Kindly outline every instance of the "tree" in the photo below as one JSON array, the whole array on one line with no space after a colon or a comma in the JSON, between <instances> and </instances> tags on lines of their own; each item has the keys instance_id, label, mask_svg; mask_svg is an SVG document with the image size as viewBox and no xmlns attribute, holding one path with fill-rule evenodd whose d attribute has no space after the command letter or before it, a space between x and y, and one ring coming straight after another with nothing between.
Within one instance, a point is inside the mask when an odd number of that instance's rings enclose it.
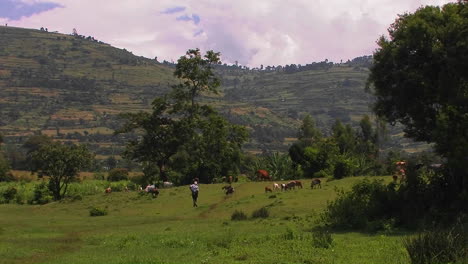
<instances>
[{"instance_id":1,"label":"tree","mask_svg":"<svg viewBox=\"0 0 468 264\"><path fill-rule=\"evenodd\" d=\"M28 155L36 151L42 147L40 146L52 144L52 138L51 138L46 135L35 135L30 137L29 137L27 141L24 143L22 147L25 149L26 149Z\"/></svg>"},{"instance_id":2,"label":"tree","mask_svg":"<svg viewBox=\"0 0 468 264\"><path fill-rule=\"evenodd\" d=\"M447 166L448 170L445 174L445 183L449 186L446 190L447 194L456 200L463 197L463 191L468 190L468 168L466 164L468 157L468 89L468 33L468 4L465 0L454 3L446 4L442 8L430 6L418 9L414 14L403 14L389 28L389 38L381 37L378 42L379 47L374 54L374 61L369 78L369 84L373 85L377 101L374 106L374 112L388 120L392 124L399 122L403 124L406 136L419 141L433 142L437 152L447 159Z\"/></svg>"},{"instance_id":3,"label":"tree","mask_svg":"<svg viewBox=\"0 0 468 264\"><path fill-rule=\"evenodd\" d=\"M186 149L197 158L198 169L193 176L197 177L203 182L211 182L214 175L221 176L238 173L241 161L242 152L241 151L242 144L247 140L248 134L245 128L241 126L229 123L227 120L217 113L212 113L205 119L198 119L200 132L196 136L196 140L191 142L190 147Z\"/></svg>"},{"instance_id":4,"label":"tree","mask_svg":"<svg viewBox=\"0 0 468 264\"><path fill-rule=\"evenodd\" d=\"M66 145L59 143L51 143L53 144L42 145L39 149L32 153L32 157L35 162L36 167L32 170L42 176L49 176L49 189L52 193L55 200L60 200L66 195L68 184L78 175L79 171L90 165L93 159L93 156L84 145L77 146L75 145Z\"/></svg>"},{"instance_id":5,"label":"tree","mask_svg":"<svg viewBox=\"0 0 468 264\"><path fill-rule=\"evenodd\" d=\"M178 61L174 75L182 81L180 84L173 87L173 96L178 99L178 103L185 103L190 102L189 110L192 116L197 109L197 105L195 99L203 92L209 92L218 93L217 88L221 85L219 78L215 74L213 70L213 66L221 63L219 58L220 54L209 50L203 58L198 48L196 49L192 49L187 51L185 56L181 56ZM183 107L186 105L183 104L178 107Z\"/></svg>"},{"instance_id":6,"label":"tree","mask_svg":"<svg viewBox=\"0 0 468 264\"><path fill-rule=\"evenodd\" d=\"M111 170L117 167L117 159L113 156L108 157L105 161L106 167L107 165L108 170Z\"/></svg>"},{"instance_id":7,"label":"tree","mask_svg":"<svg viewBox=\"0 0 468 264\"><path fill-rule=\"evenodd\" d=\"M332 129L333 137L339 148L341 154L352 153L355 151L356 139L355 132L349 124L348 123L345 127L341 122L341 121L337 119L332 127Z\"/></svg>"},{"instance_id":8,"label":"tree","mask_svg":"<svg viewBox=\"0 0 468 264\"><path fill-rule=\"evenodd\" d=\"M157 165L159 169L159 175L163 181L167 181L166 168L171 158L178 150L186 138L185 134L186 128L184 127L185 123L180 120L173 119L170 115L170 105L168 101L165 97L155 98L152 104L153 106L153 112L126 113L121 116L127 120L125 125L115 133L127 133L135 130L139 130L143 133L142 137L130 141L124 153L124 156L148 166Z\"/></svg>"},{"instance_id":9,"label":"tree","mask_svg":"<svg viewBox=\"0 0 468 264\"><path fill-rule=\"evenodd\" d=\"M210 106L197 102L197 98L205 92L217 93L220 81L213 71L213 66L220 63L219 54L209 50L203 57L198 49L189 50L188 52L178 60L174 74L182 82L173 86L170 94L157 98L153 102L153 113L144 112L127 114L123 116L129 121L116 133L125 133L135 130L142 131L142 136L128 144L125 155L132 159L147 165L157 164L159 171L159 177L163 180L167 180L166 168L171 166L172 159L177 159L179 163L171 167L185 173L182 182L187 182L198 176L202 182L210 182L213 177L237 170L240 164L241 146L247 139L247 133L244 127L231 124L222 117Z\"/></svg>"},{"instance_id":10,"label":"tree","mask_svg":"<svg viewBox=\"0 0 468 264\"><path fill-rule=\"evenodd\" d=\"M315 125L315 122L311 116L311 115L307 114L302 121L302 124L299 131L298 139L303 142L307 144L311 144L312 142L321 138L322 136L320 130L319 131Z\"/></svg>"},{"instance_id":11,"label":"tree","mask_svg":"<svg viewBox=\"0 0 468 264\"><path fill-rule=\"evenodd\" d=\"M12 177L10 177L9 172L10 168L8 162L5 158L2 152L0 150L0 182L4 181L8 181L12 180Z\"/></svg>"}]
</instances>

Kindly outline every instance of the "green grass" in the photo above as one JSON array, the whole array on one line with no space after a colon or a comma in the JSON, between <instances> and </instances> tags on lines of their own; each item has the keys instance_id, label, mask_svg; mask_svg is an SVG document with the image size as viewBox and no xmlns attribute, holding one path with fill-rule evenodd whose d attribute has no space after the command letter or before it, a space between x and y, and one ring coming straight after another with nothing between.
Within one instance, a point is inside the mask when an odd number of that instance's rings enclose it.
<instances>
[{"instance_id":1,"label":"green grass","mask_svg":"<svg viewBox=\"0 0 468 264\"><path fill-rule=\"evenodd\" d=\"M265 182L234 183L236 190L232 196L226 196L221 189L222 184L200 185L199 207L193 209L189 188L185 186L162 190L160 196L155 199L132 192L115 192L108 194L100 193L83 197L80 201L70 201L56 202L40 206L7 204L0 206L0 263L279 263L408 263L409 259L402 243L403 234L332 233L333 243L329 249L314 247L312 230L316 225L319 213L325 208L327 201L335 197L334 188L348 188L362 176L324 183L322 189L309 189L310 180L305 180L305 189L265 194L264 187L272 184ZM244 221L231 221L231 215L237 209L249 214L265 206L270 213L268 218L249 219ZM109 215L97 217L89 217L89 210L94 207L105 209Z\"/></svg>"}]
</instances>

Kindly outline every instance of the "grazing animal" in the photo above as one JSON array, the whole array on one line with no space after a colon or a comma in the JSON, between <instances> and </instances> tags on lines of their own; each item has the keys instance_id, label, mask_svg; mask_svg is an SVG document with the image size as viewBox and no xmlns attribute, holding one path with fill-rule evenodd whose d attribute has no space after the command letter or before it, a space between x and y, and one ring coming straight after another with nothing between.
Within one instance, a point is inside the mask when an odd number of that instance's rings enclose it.
<instances>
[{"instance_id":1,"label":"grazing animal","mask_svg":"<svg viewBox=\"0 0 468 264\"><path fill-rule=\"evenodd\" d=\"M107 194L112 192L112 191L111 187L109 187L105 189L105 193Z\"/></svg>"},{"instance_id":2,"label":"grazing animal","mask_svg":"<svg viewBox=\"0 0 468 264\"><path fill-rule=\"evenodd\" d=\"M152 194L153 197L157 197L159 194L159 190L154 186L156 185L148 185L145 189L146 192L150 194Z\"/></svg>"},{"instance_id":3,"label":"grazing animal","mask_svg":"<svg viewBox=\"0 0 468 264\"><path fill-rule=\"evenodd\" d=\"M297 187L302 189L303 187L301 182L296 180L297 181L293 181L295 182L295 186L297 186Z\"/></svg>"},{"instance_id":4,"label":"grazing animal","mask_svg":"<svg viewBox=\"0 0 468 264\"><path fill-rule=\"evenodd\" d=\"M280 188L279 184L275 183L273 183L273 190L280 190Z\"/></svg>"},{"instance_id":5,"label":"grazing animal","mask_svg":"<svg viewBox=\"0 0 468 264\"><path fill-rule=\"evenodd\" d=\"M295 189L296 183L295 181L290 181L290 182L286 184L285 190L291 189Z\"/></svg>"},{"instance_id":6,"label":"grazing animal","mask_svg":"<svg viewBox=\"0 0 468 264\"><path fill-rule=\"evenodd\" d=\"M286 184L281 184L281 190L284 191L286 190Z\"/></svg>"},{"instance_id":7,"label":"grazing animal","mask_svg":"<svg viewBox=\"0 0 468 264\"><path fill-rule=\"evenodd\" d=\"M222 189L226 191L226 195L228 195L234 193L234 188L230 185L225 185L227 186L223 186Z\"/></svg>"},{"instance_id":8,"label":"grazing animal","mask_svg":"<svg viewBox=\"0 0 468 264\"><path fill-rule=\"evenodd\" d=\"M266 186L265 189L265 193L272 192L272 189L271 188Z\"/></svg>"},{"instance_id":9,"label":"grazing animal","mask_svg":"<svg viewBox=\"0 0 468 264\"><path fill-rule=\"evenodd\" d=\"M257 178L262 181L269 181L271 180L271 176L269 175L268 171L264 170L257 170L256 173Z\"/></svg>"},{"instance_id":10,"label":"grazing animal","mask_svg":"<svg viewBox=\"0 0 468 264\"><path fill-rule=\"evenodd\" d=\"M318 189L320 187L321 189L321 180L319 179L313 179L311 183L311 188L314 189L315 187L316 185Z\"/></svg>"},{"instance_id":11,"label":"grazing animal","mask_svg":"<svg viewBox=\"0 0 468 264\"><path fill-rule=\"evenodd\" d=\"M166 181L164 182L163 183L163 188L169 188L173 187L173 183L171 182Z\"/></svg>"}]
</instances>

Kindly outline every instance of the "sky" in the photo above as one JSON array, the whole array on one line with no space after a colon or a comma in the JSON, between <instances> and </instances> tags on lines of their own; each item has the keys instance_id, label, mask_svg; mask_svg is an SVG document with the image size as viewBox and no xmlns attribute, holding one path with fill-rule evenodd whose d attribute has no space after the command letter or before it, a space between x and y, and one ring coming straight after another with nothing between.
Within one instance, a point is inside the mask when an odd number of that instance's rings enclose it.
<instances>
[{"instance_id":1,"label":"sky","mask_svg":"<svg viewBox=\"0 0 468 264\"><path fill-rule=\"evenodd\" d=\"M70 35L75 27L79 35L90 36L119 48L124 48L136 55L161 60L175 61L189 49L199 48L204 52L210 49L221 53L222 61L230 64L236 62L251 67L265 65L304 64L326 60L338 62L365 55L371 55L377 47L376 40L387 33L387 29L399 14L410 13L425 5L435 5L440 6L452 1L444 0L256 0L0 0L0 25L40 29L42 27Z\"/></svg>"}]
</instances>

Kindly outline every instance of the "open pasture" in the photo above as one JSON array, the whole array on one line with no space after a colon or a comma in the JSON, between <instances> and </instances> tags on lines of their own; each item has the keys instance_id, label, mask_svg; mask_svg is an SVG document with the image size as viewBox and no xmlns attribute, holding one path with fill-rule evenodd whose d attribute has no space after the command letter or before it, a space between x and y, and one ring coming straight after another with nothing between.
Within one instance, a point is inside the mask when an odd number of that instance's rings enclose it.
<instances>
[{"instance_id":1,"label":"open pasture","mask_svg":"<svg viewBox=\"0 0 468 264\"><path fill-rule=\"evenodd\" d=\"M325 208L327 201L335 197L335 188L348 188L363 177L356 177L322 183L322 189L310 189L310 180L302 180L305 188L282 192L265 193L264 188L273 182L247 182L234 184L235 193L227 197L221 189L223 184L200 185L199 207L193 209L189 188L184 186L161 190L159 197L154 199L136 192L114 192L109 194L101 193L85 196L81 200L56 202L44 205L27 205L5 204L0 206L0 263L409 263L408 258L403 246L401 234L332 233L332 246L328 248L315 247L313 229L319 222L319 213ZM263 207L268 208L269 217L252 219L252 212ZM231 215L235 210L244 212L249 218L243 221L231 221ZM109 213L105 216L91 217L89 212L92 207L103 209Z\"/></svg>"}]
</instances>

